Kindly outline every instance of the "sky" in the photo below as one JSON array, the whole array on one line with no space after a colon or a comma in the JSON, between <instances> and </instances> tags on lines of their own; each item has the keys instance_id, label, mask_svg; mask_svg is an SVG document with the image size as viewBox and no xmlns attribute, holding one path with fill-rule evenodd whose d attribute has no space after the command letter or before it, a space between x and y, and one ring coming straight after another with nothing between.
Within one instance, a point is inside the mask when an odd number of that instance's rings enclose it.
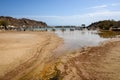
<instances>
[{"instance_id":1,"label":"sky","mask_svg":"<svg viewBox=\"0 0 120 80\"><path fill-rule=\"evenodd\" d=\"M78 26L82 24L84 24L88 25L94 22L102 20L120 20L120 0L0 0L0 16L10 16L16 18L27 18L46 22L47 24L51 26L54 25L74 25Z\"/></svg>"}]
</instances>

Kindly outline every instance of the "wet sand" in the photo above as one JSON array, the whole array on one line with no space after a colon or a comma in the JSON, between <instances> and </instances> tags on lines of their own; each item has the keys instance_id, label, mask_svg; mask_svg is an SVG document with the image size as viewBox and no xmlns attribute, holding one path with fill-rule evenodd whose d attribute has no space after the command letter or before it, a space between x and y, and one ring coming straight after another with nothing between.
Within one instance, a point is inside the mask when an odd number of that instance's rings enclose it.
<instances>
[{"instance_id":1,"label":"wet sand","mask_svg":"<svg viewBox=\"0 0 120 80\"><path fill-rule=\"evenodd\" d=\"M55 35L56 34L45 32L0 32L0 80L16 80L20 78L18 77L24 76L28 72L30 71L37 66L39 66L39 69L43 69L42 68L44 64L45 59L49 58L49 56L53 54L50 53L62 43L62 40Z\"/></svg>"},{"instance_id":2,"label":"wet sand","mask_svg":"<svg viewBox=\"0 0 120 80\"><path fill-rule=\"evenodd\" d=\"M111 39L111 40L101 43L101 45L92 47L86 47L79 49L75 51L69 52L68 50L68 53L63 53L66 54L52 61L45 65L43 69L39 75L37 75L38 79L45 80L120 80L120 39Z\"/></svg>"},{"instance_id":3,"label":"wet sand","mask_svg":"<svg viewBox=\"0 0 120 80\"><path fill-rule=\"evenodd\" d=\"M62 79L63 80L120 80L120 40L115 39L104 43L103 43L99 46L93 47L89 47L83 48L79 50L68 53L65 57L64 55L58 62L55 62L60 64L58 65L57 66L58 70L60 70L61 74L59 74Z\"/></svg>"}]
</instances>

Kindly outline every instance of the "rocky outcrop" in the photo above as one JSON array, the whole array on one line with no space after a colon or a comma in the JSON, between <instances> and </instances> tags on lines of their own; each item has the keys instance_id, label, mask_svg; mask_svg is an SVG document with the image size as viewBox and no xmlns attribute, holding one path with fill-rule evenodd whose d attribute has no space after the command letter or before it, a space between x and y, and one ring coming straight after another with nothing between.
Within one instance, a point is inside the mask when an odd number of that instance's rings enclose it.
<instances>
[{"instance_id":1,"label":"rocky outcrop","mask_svg":"<svg viewBox=\"0 0 120 80\"><path fill-rule=\"evenodd\" d=\"M3 21L5 21L9 24L7 25L11 25L17 27L28 26L26 27L37 26L44 27L48 25L45 23L45 22L33 20L25 18L18 19L16 18L5 16L0 16L0 20Z\"/></svg>"}]
</instances>

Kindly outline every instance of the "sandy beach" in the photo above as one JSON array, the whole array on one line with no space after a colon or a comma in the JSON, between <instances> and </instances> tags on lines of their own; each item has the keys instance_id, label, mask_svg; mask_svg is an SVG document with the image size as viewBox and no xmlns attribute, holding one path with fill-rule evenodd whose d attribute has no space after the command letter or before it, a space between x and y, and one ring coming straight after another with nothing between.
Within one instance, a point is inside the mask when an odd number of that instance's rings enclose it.
<instances>
[{"instance_id":1,"label":"sandy beach","mask_svg":"<svg viewBox=\"0 0 120 80\"><path fill-rule=\"evenodd\" d=\"M45 60L44 59L50 55L52 55L53 54L49 54L62 43L62 40L55 35L56 34L45 32L0 32L0 80L13 80L13 78L17 79L15 77L21 74L22 76L23 72L27 72L26 70L34 68L36 66L40 65L41 68Z\"/></svg>"},{"instance_id":2,"label":"sandy beach","mask_svg":"<svg viewBox=\"0 0 120 80\"><path fill-rule=\"evenodd\" d=\"M80 49L66 53L56 58L54 58L52 53L59 45L63 43L62 39L55 35L55 34L47 32L1 32L0 35L0 80L55 80L104 80L119 80L120 78L120 39L112 39L108 41L102 43L98 46L90 47L84 47Z\"/></svg>"}]
</instances>

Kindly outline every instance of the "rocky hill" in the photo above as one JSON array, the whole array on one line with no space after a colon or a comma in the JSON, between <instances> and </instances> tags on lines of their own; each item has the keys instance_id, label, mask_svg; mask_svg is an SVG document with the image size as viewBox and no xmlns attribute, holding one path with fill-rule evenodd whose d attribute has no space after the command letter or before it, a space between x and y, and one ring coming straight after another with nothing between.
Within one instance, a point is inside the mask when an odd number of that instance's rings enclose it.
<instances>
[{"instance_id":1,"label":"rocky hill","mask_svg":"<svg viewBox=\"0 0 120 80\"><path fill-rule=\"evenodd\" d=\"M108 30L112 27L120 27L120 21L108 20L105 20L101 21L95 22L89 25L88 28L96 29L97 28L104 30Z\"/></svg>"},{"instance_id":2,"label":"rocky hill","mask_svg":"<svg viewBox=\"0 0 120 80\"><path fill-rule=\"evenodd\" d=\"M28 27L33 26L39 26L44 27L48 25L45 23L45 22L33 20L25 18L18 19L16 18L5 16L0 16L0 21L4 21L8 23L8 25L11 25L16 27L20 27L24 25Z\"/></svg>"}]
</instances>

